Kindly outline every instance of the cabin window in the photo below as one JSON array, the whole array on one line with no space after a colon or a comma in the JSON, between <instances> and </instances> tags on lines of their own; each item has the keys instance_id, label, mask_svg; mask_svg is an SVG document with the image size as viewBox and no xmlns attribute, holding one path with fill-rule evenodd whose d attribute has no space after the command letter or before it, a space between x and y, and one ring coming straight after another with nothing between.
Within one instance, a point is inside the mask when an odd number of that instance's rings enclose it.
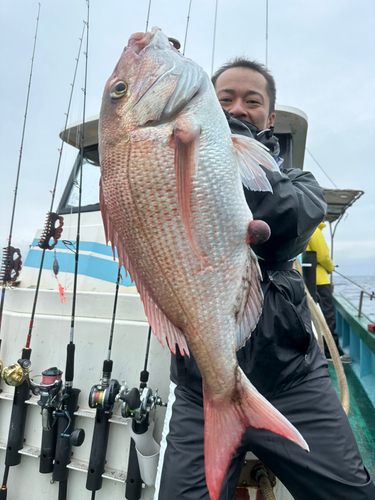
<instances>
[{"instance_id":1,"label":"cabin window","mask_svg":"<svg viewBox=\"0 0 375 500\"><path fill-rule=\"evenodd\" d=\"M99 210L99 186L100 172L98 146L96 145L84 150L82 182L81 207L81 211L86 212ZM81 166L80 153L77 157L59 205L58 210L58 214L65 214L78 211L79 196L80 164Z\"/></svg>"}]
</instances>

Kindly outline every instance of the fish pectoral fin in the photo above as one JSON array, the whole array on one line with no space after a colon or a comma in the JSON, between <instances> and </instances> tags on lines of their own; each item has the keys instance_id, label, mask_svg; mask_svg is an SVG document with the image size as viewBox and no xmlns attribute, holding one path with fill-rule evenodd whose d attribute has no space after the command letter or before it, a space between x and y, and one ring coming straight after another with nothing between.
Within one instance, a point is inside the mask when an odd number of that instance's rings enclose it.
<instances>
[{"instance_id":1,"label":"fish pectoral fin","mask_svg":"<svg viewBox=\"0 0 375 500\"><path fill-rule=\"evenodd\" d=\"M173 134L175 155L174 156L175 174L176 178L178 202L181 217L185 227L190 244L199 261L204 261L197 248L192 229L191 220L191 195L193 174L197 172L199 159L199 146L201 129L197 126L190 126L184 122L180 125L178 122L174 127Z\"/></svg>"},{"instance_id":2,"label":"fish pectoral fin","mask_svg":"<svg viewBox=\"0 0 375 500\"><path fill-rule=\"evenodd\" d=\"M244 432L249 427L268 430L289 439L302 448L309 452L309 447L299 432L288 420L257 391L244 374L238 367L239 374L236 391L232 398L228 397L218 400L211 399L208 388L203 383L204 405L204 449L206 482L211 500L219 500L223 480L231 460L240 442Z\"/></svg>"},{"instance_id":3,"label":"fish pectoral fin","mask_svg":"<svg viewBox=\"0 0 375 500\"><path fill-rule=\"evenodd\" d=\"M248 246L250 263L248 274L245 278L250 285L248 296L244 298L243 313L239 317L239 322L237 323L236 340L237 345L236 346L237 350L244 346L246 342L250 337L253 330L257 324L262 311L263 301L263 295L260 284L261 278L261 272L255 255L251 248Z\"/></svg>"},{"instance_id":4,"label":"fish pectoral fin","mask_svg":"<svg viewBox=\"0 0 375 500\"><path fill-rule=\"evenodd\" d=\"M202 68L187 60L185 60L185 64L177 66L173 66L163 77L164 78L168 75L179 75L175 89L166 102L164 107L162 110L160 118L164 121L170 119L183 109L186 104L190 101L199 90L204 76Z\"/></svg>"},{"instance_id":5,"label":"fish pectoral fin","mask_svg":"<svg viewBox=\"0 0 375 500\"><path fill-rule=\"evenodd\" d=\"M269 153L267 153L267 148L254 139L240 135L233 135L231 136L235 151L239 171L242 183L250 190L259 191L272 191L272 188L264 172L260 166L261 165L271 171L280 171L275 161Z\"/></svg>"}]
</instances>

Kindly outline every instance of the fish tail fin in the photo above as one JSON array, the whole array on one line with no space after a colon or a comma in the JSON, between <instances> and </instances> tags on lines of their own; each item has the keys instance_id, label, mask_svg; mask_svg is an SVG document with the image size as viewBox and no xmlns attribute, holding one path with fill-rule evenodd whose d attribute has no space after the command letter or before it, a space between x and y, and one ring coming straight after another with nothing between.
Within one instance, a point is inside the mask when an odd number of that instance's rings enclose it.
<instances>
[{"instance_id":1,"label":"fish tail fin","mask_svg":"<svg viewBox=\"0 0 375 500\"><path fill-rule=\"evenodd\" d=\"M297 429L275 408L254 388L239 368L240 377L237 386L237 393L234 398L228 398L215 401L205 392L204 414L205 422L204 447L206 481L211 500L219 500L223 481L231 460L247 427L266 429L283 436L292 441L309 452L309 447Z\"/></svg>"}]
</instances>

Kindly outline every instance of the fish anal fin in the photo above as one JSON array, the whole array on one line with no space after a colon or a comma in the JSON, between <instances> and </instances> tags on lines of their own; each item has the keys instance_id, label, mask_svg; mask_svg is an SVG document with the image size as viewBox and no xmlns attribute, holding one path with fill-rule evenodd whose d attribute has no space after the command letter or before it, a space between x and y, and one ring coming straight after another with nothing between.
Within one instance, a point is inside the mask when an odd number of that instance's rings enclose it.
<instances>
[{"instance_id":1,"label":"fish anal fin","mask_svg":"<svg viewBox=\"0 0 375 500\"><path fill-rule=\"evenodd\" d=\"M173 354L176 354L176 345L177 345L182 355L187 354L189 357L190 353L186 339L186 338L181 330L175 326L158 306L148 292L145 286L140 281L136 273L133 274L137 289L139 293L144 306L145 312L153 333L154 333L163 347L164 347L164 338L166 338L169 348Z\"/></svg>"},{"instance_id":2,"label":"fish anal fin","mask_svg":"<svg viewBox=\"0 0 375 500\"><path fill-rule=\"evenodd\" d=\"M180 213L191 247L199 260L204 261L198 250L194 237L191 222L191 196L193 175L197 172L199 157L199 142L201 129L187 123L183 122L176 124L173 131L174 147L175 152L174 159L178 201Z\"/></svg>"},{"instance_id":3,"label":"fish anal fin","mask_svg":"<svg viewBox=\"0 0 375 500\"><path fill-rule=\"evenodd\" d=\"M231 136L234 148L240 175L242 182L248 189L256 191L272 191L272 188L265 174L260 165L271 171L280 171L275 161L264 146L260 142L248 137L235 134Z\"/></svg>"},{"instance_id":4,"label":"fish anal fin","mask_svg":"<svg viewBox=\"0 0 375 500\"><path fill-rule=\"evenodd\" d=\"M236 390L237 394L232 398L227 397L216 401L212 399L204 385L204 417L205 421L204 436L204 448L206 481L211 500L218 500L224 478L232 458L247 427L251 427L269 430L292 441L309 452L309 447L297 429L274 407L253 387L242 371L239 368L239 375Z\"/></svg>"}]
</instances>

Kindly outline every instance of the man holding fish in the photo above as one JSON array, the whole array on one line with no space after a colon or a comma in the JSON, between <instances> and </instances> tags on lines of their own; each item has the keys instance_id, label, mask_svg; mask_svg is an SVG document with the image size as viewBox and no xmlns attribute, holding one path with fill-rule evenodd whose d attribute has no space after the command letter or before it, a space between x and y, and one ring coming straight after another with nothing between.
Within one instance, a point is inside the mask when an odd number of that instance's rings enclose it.
<instances>
[{"instance_id":1,"label":"man holding fish","mask_svg":"<svg viewBox=\"0 0 375 500\"><path fill-rule=\"evenodd\" d=\"M102 173L100 201L107 238L118 250L119 258L137 285L151 328L163 344L165 336L172 352L171 393L165 425L155 496L158 500L232 500L246 450L250 449L281 479L296 499L369 499L375 497L375 487L363 466L350 426L329 379L328 365L311 331L311 323L301 278L292 268L292 261L305 249L310 237L323 218L326 209L322 191L310 173L297 170L280 171L272 156L278 161L278 146L271 129L274 120L275 88L272 76L260 65L240 60L219 70L213 79L219 104L209 80L201 68L174 49L161 31L154 27L151 33L133 34L105 88L100 118L100 152ZM271 157L262 145L269 147Z\"/></svg>"}]
</instances>

